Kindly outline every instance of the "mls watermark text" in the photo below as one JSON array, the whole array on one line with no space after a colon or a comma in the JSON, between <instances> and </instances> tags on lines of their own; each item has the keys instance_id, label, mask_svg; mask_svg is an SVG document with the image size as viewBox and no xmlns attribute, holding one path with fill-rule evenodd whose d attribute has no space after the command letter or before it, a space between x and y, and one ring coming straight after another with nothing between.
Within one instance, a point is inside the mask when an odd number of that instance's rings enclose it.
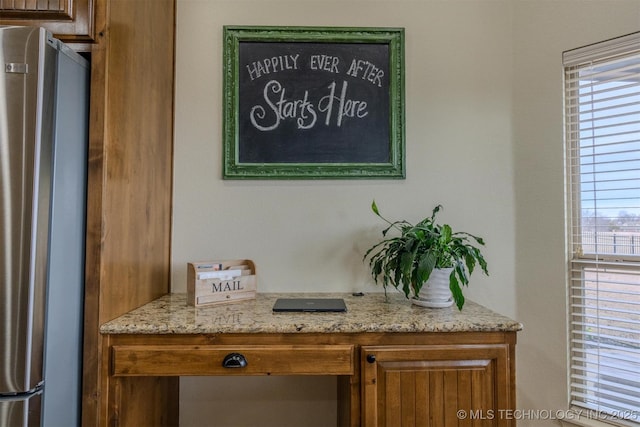
<instances>
[{"instance_id":1,"label":"mls watermark text","mask_svg":"<svg viewBox=\"0 0 640 427\"><path fill-rule=\"evenodd\" d=\"M623 411L616 411L609 413L605 413L594 410L579 409L565 410L541 409L507 409L469 410L459 409L456 414L458 419L485 420L503 419L518 420L569 420L581 418L597 419L602 420L640 420L640 411L633 411L629 410Z\"/></svg>"}]
</instances>

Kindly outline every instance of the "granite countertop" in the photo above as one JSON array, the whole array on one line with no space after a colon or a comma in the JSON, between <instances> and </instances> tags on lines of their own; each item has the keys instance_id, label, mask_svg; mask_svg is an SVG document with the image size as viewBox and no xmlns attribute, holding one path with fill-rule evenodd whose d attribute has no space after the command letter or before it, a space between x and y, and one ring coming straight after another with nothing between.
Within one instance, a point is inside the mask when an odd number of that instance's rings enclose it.
<instances>
[{"instance_id":1,"label":"granite countertop","mask_svg":"<svg viewBox=\"0 0 640 427\"><path fill-rule=\"evenodd\" d=\"M374 332L454 332L495 331L518 331L523 328L520 323L490 310L468 299L461 312L455 307L431 309L415 306L400 293L390 292L387 302L383 293L371 293L360 297L351 294L279 293L259 293L255 299L198 308L186 305L186 294L168 294L102 325L100 331L104 334L206 334L229 333L351 333ZM340 313L272 313L272 307L276 299L280 298L307 297L344 298L348 312Z\"/></svg>"}]
</instances>

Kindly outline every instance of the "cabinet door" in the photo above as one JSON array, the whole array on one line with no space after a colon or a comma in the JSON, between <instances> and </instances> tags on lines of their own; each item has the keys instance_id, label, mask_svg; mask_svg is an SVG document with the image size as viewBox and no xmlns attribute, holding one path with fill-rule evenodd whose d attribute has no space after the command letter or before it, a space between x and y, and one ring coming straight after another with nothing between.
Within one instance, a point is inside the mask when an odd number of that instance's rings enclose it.
<instances>
[{"instance_id":1,"label":"cabinet door","mask_svg":"<svg viewBox=\"0 0 640 427\"><path fill-rule=\"evenodd\" d=\"M40 26L47 28L58 38L65 42L92 42L94 38L94 0L0 0L0 25L9 25Z\"/></svg>"},{"instance_id":2,"label":"cabinet door","mask_svg":"<svg viewBox=\"0 0 640 427\"><path fill-rule=\"evenodd\" d=\"M441 427L458 426L510 426L516 423L508 417L512 414L514 402L510 401L511 379L508 344L490 345L460 345L363 347L361 357L363 388L362 417L365 426L421 426Z\"/></svg>"}]
</instances>

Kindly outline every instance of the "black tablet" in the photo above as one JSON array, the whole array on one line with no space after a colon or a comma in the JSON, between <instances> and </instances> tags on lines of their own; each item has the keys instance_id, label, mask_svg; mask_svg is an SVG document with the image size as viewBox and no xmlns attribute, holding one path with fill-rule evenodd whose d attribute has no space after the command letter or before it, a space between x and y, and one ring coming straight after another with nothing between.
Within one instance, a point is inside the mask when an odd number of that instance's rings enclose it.
<instances>
[{"instance_id":1,"label":"black tablet","mask_svg":"<svg viewBox=\"0 0 640 427\"><path fill-rule=\"evenodd\" d=\"M345 312L347 308L343 299L337 298L278 298L273 307L273 312Z\"/></svg>"}]
</instances>

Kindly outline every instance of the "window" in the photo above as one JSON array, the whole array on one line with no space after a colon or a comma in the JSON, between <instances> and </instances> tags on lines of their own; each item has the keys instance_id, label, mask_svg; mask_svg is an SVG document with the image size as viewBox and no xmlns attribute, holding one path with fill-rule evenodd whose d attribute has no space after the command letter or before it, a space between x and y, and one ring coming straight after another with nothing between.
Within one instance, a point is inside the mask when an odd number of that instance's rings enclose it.
<instances>
[{"instance_id":1,"label":"window","mask_svg":"<svg viewBox=\"0 0 640 427\"><path fill-rule=\"evenodd\" d=\"M566 52L562 55L564 62L567 190L568 278L570 358L570 399L572 407L591 418L602 418L621 425L640 426L640 248L640 32L631 35Z\"/></svg>"}]
</instances>

